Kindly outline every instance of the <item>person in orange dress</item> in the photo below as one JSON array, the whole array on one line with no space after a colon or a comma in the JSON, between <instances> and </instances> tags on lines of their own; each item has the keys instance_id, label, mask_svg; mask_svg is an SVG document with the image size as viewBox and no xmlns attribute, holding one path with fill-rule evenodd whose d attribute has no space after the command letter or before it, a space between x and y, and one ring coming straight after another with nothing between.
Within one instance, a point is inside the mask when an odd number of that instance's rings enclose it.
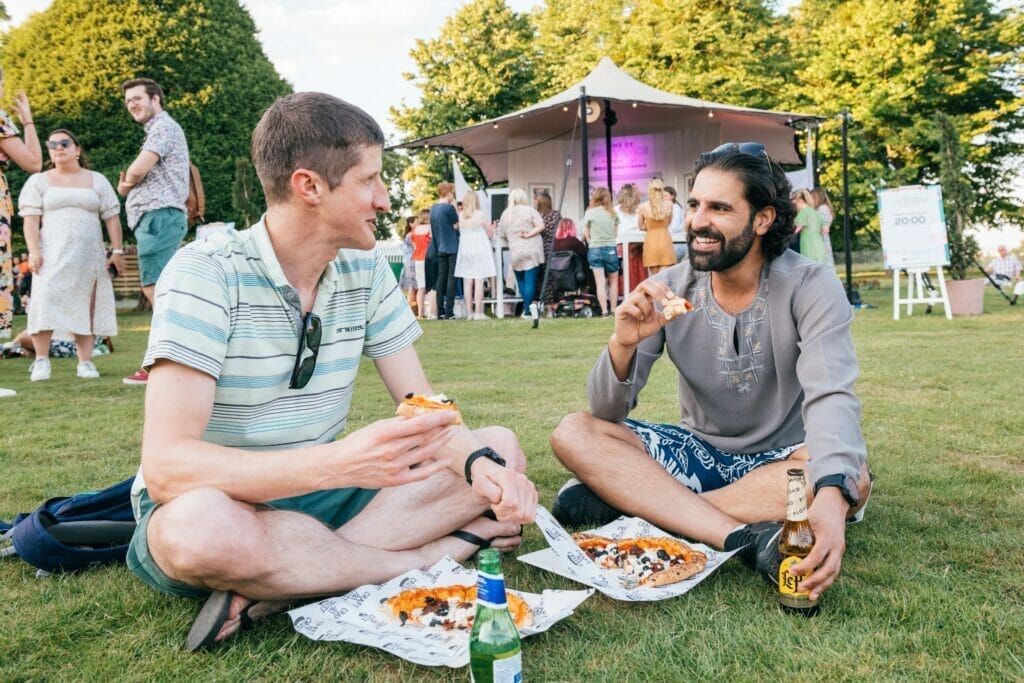
<instances>
[{"instance_id":1,"label":"person in orange dress","mask_svg":"<svg viewBox=\"0 0 1024 683\"><path fill-rule=\"evenodd\" d=\"M668 228L672 218L672 201L665 192L663 182L656 177L650 181L648 188L648 200L638 208L638 228L646 233L643 246L643 262L650 275L654 275L664 268L676 264L673 242Z\"/></svg>"}]
</instances>

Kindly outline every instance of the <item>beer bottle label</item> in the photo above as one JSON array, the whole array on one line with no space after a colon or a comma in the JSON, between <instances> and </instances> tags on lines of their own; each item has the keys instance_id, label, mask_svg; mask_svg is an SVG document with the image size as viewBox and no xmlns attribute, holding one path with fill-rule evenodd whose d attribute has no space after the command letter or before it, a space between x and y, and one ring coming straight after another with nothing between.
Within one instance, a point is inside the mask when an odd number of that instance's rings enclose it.
<instances>
[{"instance_id":1,"label":"beer bottle label","mask_svg":"<svg viewBox=\"0 0 1024 683\"><path fill-rule=\"evenodd\" d=\"M795 477L790 478L787 483L787 500L786 519L793 521L800 521L808 519L807 511L805 485L802 475L799 478Z\"/></svg>"},{"instance_id":2,"label":"beer bottle label","mask_svg":"<svg viewBox=\"0 0 1024 683\"><path fill-rule=\"evenodd\" d=\"M507 606L504 581L502 575L494 575L488 574L482 571L478 571L477 594L478 603L487 607L494 608L503 608Z\"/></svg>"},{"instance_id":3,"label":"beer bottle label","mask_svg":"<svg viewBox=\"0 0 1024 683\"><path fill-rule=\"evenodd\" d=\"M797 576L790 574L789 568L801 561L802 557L790 556L783 559L779 569L778 588L780 594L802 597L808 597L810 592L802 590L800 585L802 577Z\"/></svg>"}]
</instances>

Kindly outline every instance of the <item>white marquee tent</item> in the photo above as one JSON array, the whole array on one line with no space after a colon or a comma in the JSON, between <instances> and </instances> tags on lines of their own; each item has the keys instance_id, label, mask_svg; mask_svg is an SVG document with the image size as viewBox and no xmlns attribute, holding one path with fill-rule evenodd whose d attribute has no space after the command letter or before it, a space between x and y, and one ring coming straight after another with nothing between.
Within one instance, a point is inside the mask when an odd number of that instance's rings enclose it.
<instances>
[{"instance_id":1,"label":"white marquee tent","mask_svg":"<svg viewBox=\"0 0 1024 683\"><path fill-rule=\"evenodd\" d=\"M551 191L556 203L564 190L563 214L578 219L583 209L581 127L577 125L581 90L585 88L589 109L587 168L590 188L606 184L610 164L613 191L626 182L638 183L643 190L648 179L658 176L685 196L689 173L698 155L727 141L760 141L773 159L785 164L804 164L795 147L801 128L815 127L821 118L801 113L763 110L701 100L663 91L637 81L605 56L590 74L568 89L524 109L454 131L400 144L396 148L438 148L461 152L477 166L489 186L508 181L510 187ZM604 121L609 106L618 120L610 129L610 156ZM573 159L565 189L562 184L568 157Z\"/></svg>"}]
</instances>

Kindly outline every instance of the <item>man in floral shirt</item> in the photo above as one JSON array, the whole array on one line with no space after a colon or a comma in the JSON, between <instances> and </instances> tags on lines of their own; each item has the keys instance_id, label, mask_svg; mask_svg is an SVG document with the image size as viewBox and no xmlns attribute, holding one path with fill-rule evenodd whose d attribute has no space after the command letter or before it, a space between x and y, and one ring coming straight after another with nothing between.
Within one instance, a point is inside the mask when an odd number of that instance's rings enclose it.
<instances>
[{"instance_id":1,"label":"man in floral shirt","mask_svg":"<svg viewBox=\"0 0 1024 683\"><path fill-rule=\"evenodd\" d=\"M127 110L134 120L144 128L146 137L139 155L120 176L117 191L126 198L127 225L134 231L138 249L140 277L143 292L152 306L155 286L162 271L179 246L188 229L185 207L189 189L189 154L186 138L181 128L163 109L164 94L159 84L148 78L136 78L122 84ZM142 369L123 380L127 384L146 384L149 373Z\"/></svg>"}]
</instances>

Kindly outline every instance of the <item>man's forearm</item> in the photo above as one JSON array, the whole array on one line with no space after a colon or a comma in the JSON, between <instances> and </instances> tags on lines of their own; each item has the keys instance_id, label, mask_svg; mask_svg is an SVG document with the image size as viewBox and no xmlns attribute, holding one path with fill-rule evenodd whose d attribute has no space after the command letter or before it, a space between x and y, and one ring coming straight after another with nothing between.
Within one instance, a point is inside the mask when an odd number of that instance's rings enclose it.
<instances>
[{"instance_id":1,"label":"man's forearm","mask_svg":"<svg viewBox=\"0 0 1024 683\"><path fill-rule=\"evenodd\" d=\"M142 470L150 497L157 503L165 503L188 491L200 488L217 488L235 500L257 503L300 495L326 488L340 488L341 482L330 482L320 463L326 458L329 443L305 448L274 451L249 451L213 444L197 439L183 439L170 443L149 445L143 440Z\"/></svg>"},{"instance_id":2,"label":"man's forearm","mask_svg":"<svg viewBox=\"0 0 1024 683\"><path fill-rule=\"evenodd\" d=\"M621 382L626 380L628 376L630 366L635 355L637 347L635 345L629 346L619 343L613 333L608 345L609 355L616 378Z\"/></svg>"}]
</instances>

